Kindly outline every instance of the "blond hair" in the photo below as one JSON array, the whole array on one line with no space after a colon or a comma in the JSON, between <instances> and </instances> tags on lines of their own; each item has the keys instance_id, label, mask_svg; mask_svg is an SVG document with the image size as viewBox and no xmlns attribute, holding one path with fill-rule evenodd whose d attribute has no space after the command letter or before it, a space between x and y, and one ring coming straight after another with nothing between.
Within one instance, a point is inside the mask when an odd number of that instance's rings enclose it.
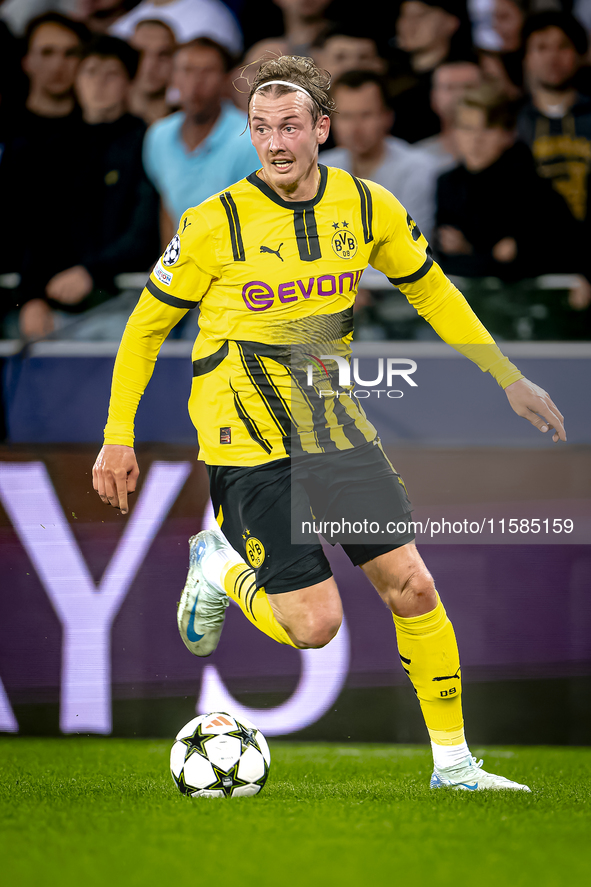
<instances>
[{"instance_id":1,"label":"blond hair","mask_svg":"<svg viewBox=\"0 0 591 887\"><path fill-rule=\"evenodd\" d=\"M254 78L250 91L248 101L249 108L254 92L260 92L264 95L272 94L278 97L297 90L290 87L290 82L304 90L310 96L312 118L314 126L320 117L325 115L329 116L335 108L335 104L329 93L331 80L330 74L326 71L317 67L312 58L285 55L263 62ZM268 82L277 80L286 81L279 84L275 83L265 86Z\"/></svg>"}]
</instances>

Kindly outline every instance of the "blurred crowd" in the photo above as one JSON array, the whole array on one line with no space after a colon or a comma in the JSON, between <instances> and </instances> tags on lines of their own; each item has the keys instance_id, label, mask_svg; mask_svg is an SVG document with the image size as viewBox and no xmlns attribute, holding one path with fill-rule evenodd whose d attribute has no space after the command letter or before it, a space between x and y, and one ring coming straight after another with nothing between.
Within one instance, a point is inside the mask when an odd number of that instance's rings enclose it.
<instances>
[{"instance_id":1,"label":"blurred crowd","mask_svg":"<svg viewBox=\"0 0 591 887\"><path fill-rule=\"evenodd\" d=\"M121 275L147 273L172 235L184 211L258 168L258 161L245 127L248 87L262 60L284 53L309 56L330 72L337 109L320 161L383 185L400 199L423 232L443 270L457 282L495 333L508 338L532 338L544 326L543 338L591 338L590 174L591 170L591 0L398 0L385 7L381 0L225 0L0 0L0 319L4 338L119 339L136 294L125 291ZM366 338L426 336L410 308L377 273L367 272L358 300L358 319ZM175 335L191 338L196 329L180 324Z\"/></svg>"}]
</instances>

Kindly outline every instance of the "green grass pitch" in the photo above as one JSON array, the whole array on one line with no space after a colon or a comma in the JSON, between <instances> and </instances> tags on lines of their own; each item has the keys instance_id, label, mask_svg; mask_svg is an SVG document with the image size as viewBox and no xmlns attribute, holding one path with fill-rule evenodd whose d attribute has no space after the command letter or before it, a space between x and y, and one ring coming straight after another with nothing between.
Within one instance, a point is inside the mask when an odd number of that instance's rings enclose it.
<instances>
[{"instance_id":1,"label":"green grass pitch","mask_svg":"<svg viewBox=\"0 0 591 887\"><path fill-rule=\"evenodd\" d=\"M167 887L171 885L261 885L317 885L341 887L364 885L511 887L570 887L591 883L591 749L535 747L476 749L489 769L530 784L533 793L429 791L431 760L427 746L341 745L271 742L271 775L261 795L250 799L206 800L181 797L171 779L167 763L171 742L85 738L44 739L0 738L0 879L5 887L62 887Z\"/></svg>"}]
</instances>

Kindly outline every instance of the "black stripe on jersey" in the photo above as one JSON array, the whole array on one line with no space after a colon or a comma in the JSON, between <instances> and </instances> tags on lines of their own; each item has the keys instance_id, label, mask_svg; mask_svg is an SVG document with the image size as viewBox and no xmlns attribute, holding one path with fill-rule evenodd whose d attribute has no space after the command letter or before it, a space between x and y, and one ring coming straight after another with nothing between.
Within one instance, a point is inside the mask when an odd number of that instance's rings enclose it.
<instances>
[{"instance_id":1,"label":"black stripe on jersey","mask_svg":"<svg viewBox=\"0 0 591 887\"><path fill-rule=\"evenodd\" d=\"M267 382L283 406L285 412L288 416L291 424L295 424L291 411L271 377L264 363L259 355L255 353L254 357L259 367Z\"/></svg>"},{"instance_id":2,"label":"black stripe on jersey","mask_svg":"<svg viewBox=\"0 0 591 887\"><path fill-rule=\"evenodd\" d=\"M245 255L240 222L236 205L231 194L228 190L219 196L227 215L230 230L230 234L234 261L245 261Z\"/></svg>"},{"instance_id":3,"label":"black stripe on jersey","mask_svg":"<svg viewBox=\"0 0 591 887\"><path fill-rule=\"evenodd\" d=\"M286 452L291 456L291 441L299 442L297 435L291 435L292 422L289 412L286 408L282 398L278 395L268 380L267 374L263 371L255 354L246 355L241 343L237 343L239 348L244 369L253 385L259 394L266 408L282 436Z\"/></svg>"},{"instance_id":4,"label":"black stripe on jersey","mask_svg":"<svg viewBox=\"0 0 591 887\"><path fill-rule=\"evenodd\" d=\"M300 380L295 372L289 368L290 375L292 379L292 383L299 391L302 397L309 409L312 420L312 429L316 445L320 450L321 452L325 452L324 448L321 445L318 437L315 412L316 410L316 405L312 403L308 394L303 384L304 381L307 381L304 374L300 373L302 382Z\"/></svg>"},{"instance_id":5,"label":"black stripe on jersey","mask_svg":"<svg viewBox=\"0 0 591 887\"><path fill-rule=\"evenodd\" d=\"M206 357L197 359L193 361L193 377L196 377L210 373L218 367L228 354L229 348L227 340L216 352Z\"/></svg>"},{"instance_id":6,"label":"black stripe on jersey","mask_svg":"<svg viewBox=\"0 0 591 887\"><path fill-rule=\"evenodd\" d=\"M155 285L153 281L149 278L146 284L146 289L156 298L160 301L172 307L183 309L192 309L197 307L198 302L181 299L164 292L160 288Z\"/></svg>"},{"instance_id":7,"label":"black stripe on jersey","mask_svg":"<svg viewBox=\"0 0 591 887\"><path fill-rule=\"evenodd\" d=\"M373 207L372 196L370 190L364 182L352 176L360 196L361 206L361 212L364 240L366 244L372 242L374 238L372 229L373 213Z\"/></svg>"},{"instance_id":8,"label":"black stripe on jersey","mask_svg":"<svg viewBox=\"0 0 591 887\"><path fill-rule=\"evenodd\" d=\"M363 433L357 426L354 420L347 412L338 395L332 402L335 417L339 423L345 436L353 447L360 446L368 442L366 437ZM364 418L362 415L360 418Z\"/></svg>"},{"instance_id":9,"label":"black stripe on jersey","mask_svg":"<svg viewBox=\"0 0 591 887\"><path fill-rule=\"evenodd\" d=\"M294 211L294 226L298 248L299 256L302 261L314 261L321 258L321 253L314 210L313 207L308 209Z\"/></svg>"},{"instance_id":10,"label":"black stripe on jersey","mask_svg":"<svg viewBox=\"0 0 591 887\"><path fill-rule=\"evenodd\" d=\"M396 286L417 281L427 274L433 264L433 260L431 256L428 255L424 263L417 271L410 275L399 278L388 278L391 283Z\"/></svg>"},{"instance_id":11,"label":"black stripe on jersey","mask_svg":"<svg viewBox=\"0 0 591 887\"><path fill-rule=\"evenodd\" d=\"M283 438L287 437L290 424L288 416L284 416L285 428L281 423L271 406L261 386L255 377L253 370L260 375L260 370L254 360L254 355L252 354L247 357L241 343L237 342L244 370L253 386L261 398L269 414Z\"/></svg>"},{"instance_id":12,"label":"black stripe on jersey","mask_svg":"<svg viewBox=\"0 0 591 887\"><path fill-rule=\"evenodd\" d=\"M271 454L272 448L267 441L262 435L254 422L245 410L238 394L230 385L231 389L234 394L234 402L236 411L239 417L245 426L252 440L262 447L267 454Z\"/></svg>"}]
</instances>

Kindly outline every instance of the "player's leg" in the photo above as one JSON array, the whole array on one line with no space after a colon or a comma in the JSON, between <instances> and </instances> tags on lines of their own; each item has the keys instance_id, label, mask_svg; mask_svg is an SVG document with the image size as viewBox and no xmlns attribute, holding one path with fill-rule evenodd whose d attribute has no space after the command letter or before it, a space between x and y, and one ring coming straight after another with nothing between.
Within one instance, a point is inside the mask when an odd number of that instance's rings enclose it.
<instances>
[{"instance_id":1,"label":"player's leg","mask_svg":"<svg viewBox=\"0 0 591 887\"><path fill-rule=\"evenodd\" d=\"M360 522L367 517L367 526L377 528L373 536L367 533L357 543L348 539L343 541L343 548L353 563L362 568L393 614L401 662L416 691L431 739L435 765L433 785L450 784L466 788L523 788L517 784L489 774L476 767L465 740L461 700L461 675L459 653L453 628L430 575L414 544L414 529L410 521L412 508L403 482L387 458L380 444L343 454L340 467L328 484L332 495L327 517L337 522L345 517ZM346 482L342 481L344 462Z\"/></svg>"},{"instance_id":2,"label":"player's leg","mask_svg":"<svg viewBox=\"0 0 591 887\"><path fill-rule=\"evenodd\" d=\"M363 564L362 568L393 615L401 661L415 688L430 736L434 760L434 770L431 780L431 788L447 786L465 790L506 789L529 791L528 787L483 770L481 764L471 755L465 739L461 702L461 675L459 655L454 630L436 590L432 578L413 543L407 543Z\"/></svg>"},{"instance_id":3,"label":"player's leg","mask_svg":"<svg viewBox=\"0 0 591 887\"><path fill-rule=\"evenodd\" d=\"M393 614L401 662L416 691L430 736L436 760L450 764L467 756L468 750L464 736L461 696L461 675L459 653L453 628L437 592L432 578L417 550L413 541L379 555L360 566Z\"/></svg>"},{"instance_id":4,"label":"player's leg","mask_svg":"<svg viewBox=\"0 0 591 887\"><path fill-rule=\"evenodd\" d=\"M333 639L341 626L343 614L342 604L336 583L332 576L320 584L286 593L268 594L268 600L276 619L285 629L296 646L301 649L323 647Z\"/></svg>"},{"instance_id":5,"label":"player's leg","mask_svg":"<svg viewBox=\"0 0 591 887\"><path fill-rule=\"evenodd\" d=\"M274 593L266 587L258 587L255 571L242 561L242 564L229 564L220 570L220 579L226 592L241 608L245 616L260 630L280 643L288 644L301 649L323 647L335 636L342 622L342 606L335 580L332 576L322 582L290 591ZM306 582L304 573L299 582Z\"/></svg>"},{"instance_id":6,"label":"player's leg","mask_svg":"<svg viewBox=\"0 0 591 887\"><path fill-rule=\"evenodd\" d=\"M278 642L302 648L324 646L337 633L342 617L342 607L336 584L321 546L315 536L307 544L292 546L291 541L291 521L293 504L307 519L310 515L310 505L303 488L292 489L290 460L280 460L254 469L209 468L213 508L223 532L205 531L190 539L191 565L178 612L179 631L186 645L195 655L209 655L217 646L229 597L238 604L247 618L258 628Z\"/></svg>"}]
</instances>

